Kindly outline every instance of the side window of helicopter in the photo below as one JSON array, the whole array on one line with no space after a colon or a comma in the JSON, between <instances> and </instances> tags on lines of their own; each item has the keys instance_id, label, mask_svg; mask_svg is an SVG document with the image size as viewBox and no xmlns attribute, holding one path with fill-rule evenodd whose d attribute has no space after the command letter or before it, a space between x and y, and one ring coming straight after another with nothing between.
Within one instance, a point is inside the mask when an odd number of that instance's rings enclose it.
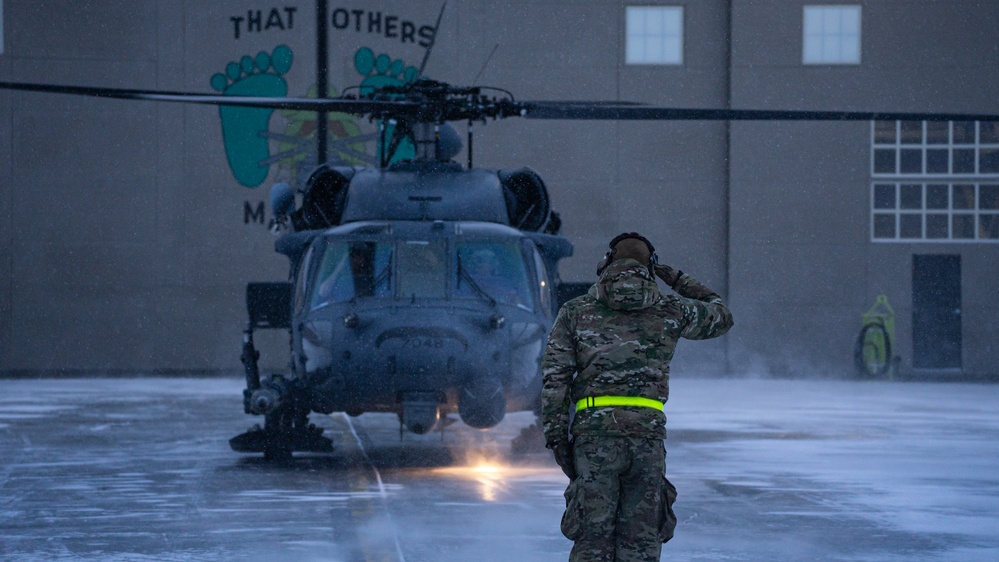
<instances>
[{"instance_id":1,"label":"side window of helicopter","mask_svg":"<svg viewBox=\"0 0 999 562\"><path fill-rule=\"evenodd\" d=\"M374 297L390 297L392 293L392 253L390 244L371 241L352 241L350 242L327 242L315 273L314 291L311 304L313 309L327 304L348 301L355 298Z\"/></svg>"},{"instance_id":2,"label":"side window of helicopter","mask_svg":"<svg viewBox=\"0 0 999 562\"><path fill-rule=\"evenodd\" d=\"M312 257L316 252L316 245L314 244L307 249L305 254L298 267L294 297L294 310L296 314L300 313L304 309L307 298L308 283L307 282L309 274Z\"/></svg>"},{"instance_id":3,"label":"side window of helicopter","mask_svg":"<svg viewBox=\"0 0 999 562\"><path fill-rule=\"evenodd\" d=\"M533 243L527 242L528 249L533 257L534 264L537 280L537 286L539 297L539 305L546 316L551 316L552 312L552 308L551 293L553 289L544 263L537 249Z\"/></svg>"},{"instance_id":4,"label":"side window of helicopter","mask_svg":"<svg viewBox=\"0 0 999 562\"><path fill-rule=\"evenodd\" d=\"M502 303L517 306L529 310L534 309L524 256L516 243L482 242L457 242L456 247L456 270L453 282L453 294L455 298L490 298Z\"/></svg>"},{"instance_id":5,"label":"side window of helicopter","mask_svg":"<svg viewBox=\"0 0 999 562\"><path fill-rule=\"evenodd\" d=\"M400 242L397 248L398 256L398 293L401 298L444 298L448 268L444 240L406 240Z\"/></svg>"}]
</instances>

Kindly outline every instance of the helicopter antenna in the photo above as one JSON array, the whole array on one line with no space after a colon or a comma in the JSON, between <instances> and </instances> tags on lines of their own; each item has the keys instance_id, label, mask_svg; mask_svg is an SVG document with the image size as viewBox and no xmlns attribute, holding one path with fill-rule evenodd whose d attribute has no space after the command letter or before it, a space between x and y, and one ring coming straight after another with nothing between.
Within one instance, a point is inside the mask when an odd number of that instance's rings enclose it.
<instances>
[{"instance_id":1,"label":"helicopter antenna","mask_svg":"<svg viewBox=\"0 0 999 562\"><path fill-rule=\"evenodd\" d=\"M423 76L423 73L433 47L434 46L443 14L446 7L446 0L442 5L435 24L434 33L426 50L417 75L419 77Z\"/></svg>"},{"instance_id":2,"label":"helicopter antenna","mask_svg":"<svg viewBox=\"0 0 999 562\"><path fill-rule=\"evenodd\" d=\"M470 117L468 121L467 132L467 159L468 169L472 169L473 165L473 121ZM472 85L475 86L488 65L499 46L499 43L496 43L477 74L473 80ZM509 98L513 98L512 93Z\"/></svg>"},{"instance_id":3,"label":"helicopter antenna","mask_svg":"<svg viewBox=\"0 0 999 562\"><path fill-rule=\"evenodd\" d=\"M475 77L472 83L473 87L477 84L479 79L485 70L488 64L495 53L499 46L498 42L487 57L479 72Z\"/></svg>"}]
</instances>

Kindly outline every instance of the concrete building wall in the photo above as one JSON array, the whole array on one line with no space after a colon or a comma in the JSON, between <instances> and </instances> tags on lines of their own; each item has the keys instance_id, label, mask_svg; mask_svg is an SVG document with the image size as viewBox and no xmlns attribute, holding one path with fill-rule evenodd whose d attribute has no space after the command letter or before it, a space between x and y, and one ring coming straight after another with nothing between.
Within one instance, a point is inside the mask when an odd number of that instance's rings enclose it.
<instances>
[{"instance_id":1,"label":"concrete building wall","mask_svg":"<svg viewBox=\"0 0 999 562\"><path fill-rule=\"evenodd\" d=\"M214 108L90 99L0 91L0 329L0 372L99 371L237 371L245 282L284 279L288 269L258 211L274 181L294 181L305 168L290 140L304 137L313 125L307 115L279 112L262 118L271 140L237 143L234 124ZM997 265L995 243L873 243L870 238L871 128L869 123L552 122L512 119L476 125L475 164L493 168L533 167L544 177L577 254L563 263L562 277L572 281L589 281L609 239L623 230L640 230L657 244L660 257L724 293L735 310L737 326L727 338L682 346L673 372L849 373L860 314L883 292L896 309L899 355L911 358L911 266L914 253L956 253L962 255L965 371L994 375L995 298L990 292ZM633 100L662 106L707 107L998 112L995 29L999 28L999 6L974 0L862 1L862 64L808 67L801 64L802 0L715 0L684 3L684 64L670 66L624 65L625 1L473 1L449 4L425 75L454 84L499 85L523 99ZM212 92L212 77L248 57L250 70L225 81L226 87L263 95L275 86L302 97L315 82L314 2L267 5L243 0L91 2L6 0L0 80ZM365 80L399 80L398 68L383 72L354 57L363 47L406 68L419 67L425 51L419 29L433 26L439 3L384 0L377 2L331 2L329 82L336 92ZM276 56L283 45L294 59L269 85L253 84L259 53ZM273 334L259 336L265 369L283 368L287 341ZM373 130L364 120L344 119L337 123L346 137ZM263 181L245 172L262 160L270 164ZM331 157L351 160L334 146Z\"/></svg>"},{"instance_id":2,"label":"concrete building wall","mask_svg":"<svg viewBox=\"0 0 999 562\"><path fill-rule=\"evenodd\" d=\"M962 256L963 358L964 376L995 375L995 348L982 336L999 328L991 311L995 308L993 281L999 272L999 247L994 243L888 243L871 241L871 125L864 123L735 123L732 138L732 172L731 295L742 322L731 341L735 365L793 374L812 371L846 373L862 315L880 293L888 296L896 313L896 346L903 374L912 374L912 256L916 254L958 254ZM861 65L801 65L802 7L810 2L733 2L733 106L748 108L812 108L879 111L997 112L999 103L991 93L998 89L996 35L999 6L984 2L862 2Z\"/></svg>"}]
</instances>

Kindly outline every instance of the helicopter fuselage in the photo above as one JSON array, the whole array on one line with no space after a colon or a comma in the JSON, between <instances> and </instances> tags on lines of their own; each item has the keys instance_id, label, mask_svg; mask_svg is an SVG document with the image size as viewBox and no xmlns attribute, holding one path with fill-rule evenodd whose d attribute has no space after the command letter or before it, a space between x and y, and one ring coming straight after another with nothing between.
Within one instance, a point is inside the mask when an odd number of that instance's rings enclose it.
<instances>
[{"instance_id":1,"label":"helicopter fuselage","mask_svg":"<svg viewBox=\"0 0 999 562\"><path fill-rule=\"evenodd\" d=\"M250 284L247 291L251 320L244 335L243 361L248 379L243 401L246 413L265 416L265 428L255 428L229 441L235 450L281 457L295 451L329 451L329 442L307 420L309 412L360 414L367 412L396 412L403 427L417 434L433 430L449 414L457 414L468 426L484 429L497 425L509 411L540 410L541 356L557 309L558 261L572 254L572 245L558 233L560 219L550 208L544 181L531 169L505 170L466 169L450 161L413 160L396 163L382 169L320 166L308 178L300 207L288 185L275 185L270 196L276 214L285 216L293 231L278 239L274 248L291 260L290 284ZM253 327L287 328L291 335L291 374L260 379L252 336ZM263 285L274 285L277 297L250 298Z\"/></svg>"},{"instance_id":2,"label":"helicopter fuselage","mask_svg":"<svg viewBox=\"0 0 999 562\"><path fill-rule=\"evenodd\" d=\"M302 254L293 278L292 348L294 376L304 382L311 410L325 413L340 411L356 414L368 411L398 413L407 428L419 434L431 430L443 414L456 413L471 427L494 427L508 411L535 409L541 387L540 359L553 316L552 283L537 245L524 233L508 226L483 222L437 221L364 221L331 228L314 237Z\"/></svg>"}]
</instances>

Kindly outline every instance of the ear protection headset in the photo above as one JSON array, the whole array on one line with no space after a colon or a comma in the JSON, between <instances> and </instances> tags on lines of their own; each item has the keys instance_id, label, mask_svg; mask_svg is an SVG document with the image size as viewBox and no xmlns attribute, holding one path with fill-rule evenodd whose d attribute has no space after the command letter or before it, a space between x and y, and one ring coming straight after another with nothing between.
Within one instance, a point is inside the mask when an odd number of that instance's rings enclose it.
<instances>
[{"instance_id":1,"label":"ear protection headset","mask_svg":"<svg viewBox=\"0 0 999 562\"><path fill-rule=\"evenodd\" d=\"M600 264L598 265L597 274L600 275L606 267L610 265L615 246L620 242L626 239L636 239L642 241L648 249L650 254L650 259L647 265L651 269L654 265L658 264L658 257L655 248L649 240L636 232L625 232L613 238L609 244L609 248Z\"/></svg>"}]
</instances>

